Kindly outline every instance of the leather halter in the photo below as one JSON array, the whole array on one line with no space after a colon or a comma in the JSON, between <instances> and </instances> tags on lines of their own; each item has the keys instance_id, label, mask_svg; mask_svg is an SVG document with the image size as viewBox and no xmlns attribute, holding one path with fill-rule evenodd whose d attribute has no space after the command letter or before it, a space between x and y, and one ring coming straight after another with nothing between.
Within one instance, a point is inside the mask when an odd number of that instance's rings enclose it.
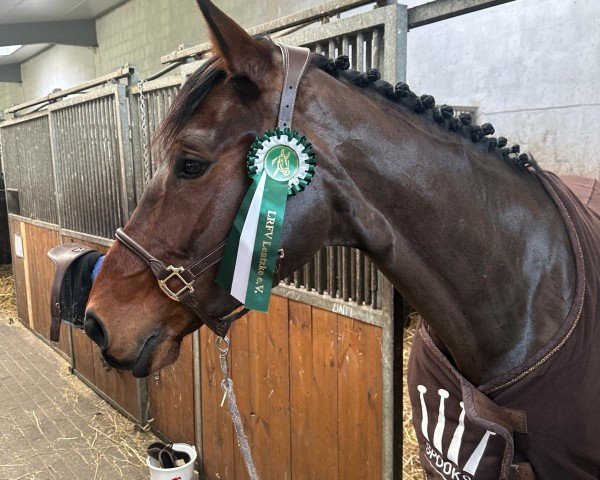
<instances>
[{"instance_id":1,"label":"leather halter","mask_svg":"<svg viewBox=\"0 0 600 480\"><path fill-rule=\"evenodd\" d=\"M194 284L197 279L221 260L222 254L227 241L222 242L188 267L167 265L155 257L141 245L119 228L116 232L116 238L146 263L157 279L159 287L170 299L180 302L188 307L214 332L219 336L226 335L232 323L248 313L249 309L243 308L216 320L211 319L194 295ZM279 43L283 58L284 76L277 126L282 129L291 127L295 102L300 81L309 62L310 52L307 48L290 46ZM178 284L176 288L172 284Z\"/></svg>"}]
</instances>

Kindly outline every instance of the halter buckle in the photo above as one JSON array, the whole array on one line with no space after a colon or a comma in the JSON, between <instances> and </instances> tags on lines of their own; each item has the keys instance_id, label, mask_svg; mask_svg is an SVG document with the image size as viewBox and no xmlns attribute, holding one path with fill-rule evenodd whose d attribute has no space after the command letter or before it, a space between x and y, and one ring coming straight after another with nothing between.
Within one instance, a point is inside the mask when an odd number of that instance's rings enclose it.
<instances>
[{"instance_id":1,"label":"halter buckle","mask_svg":"<svg viewBox=\"0 0 600 480\"><path fill-rule=\"evenodd\" d=\"M194 293L193 282L189 283L179 274L185 269L182 267L175 267L170 265L166 267L166 270L171 272L166 278L162 279L158 279L159 286L164 293L171 299L175 301L180 301L179 296L187 290L191 293ZM183 283L183 287L179 291L175 292L172 291L167 284L168 281L174 277Z\"/></svg>"}]
</instances>

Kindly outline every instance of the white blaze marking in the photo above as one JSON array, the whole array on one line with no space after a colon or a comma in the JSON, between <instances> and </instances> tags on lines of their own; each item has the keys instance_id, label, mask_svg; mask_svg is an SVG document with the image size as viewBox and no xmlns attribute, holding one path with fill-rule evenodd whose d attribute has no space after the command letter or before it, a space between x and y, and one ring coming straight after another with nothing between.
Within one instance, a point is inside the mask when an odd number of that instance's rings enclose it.
<instances>
[{"instance_id":1,"label":"white blaze marking","mask_svg":"<svg viewBox=\"0 0 600 480\"><path fill-rule=\"evenodd\" d=\"M464 424L465 414L464 403L460 401L461 413L459 419L459 423L456 429L451 442L448 452L448 459L457 465L458 465L458 458L463 436L464 430Z\"/></svg>"},{"instance_id":2,"label":"white blaze marking","mask_svg":"<svg viewBox=\"0 0 600 480\"><path fill-rule=\"evenodd\" d=\"M495 433L488 431L486 433L483 437L475 450L467 462L463 470L469 474L474 475L482 458L484 453L490 436L495 435Z\"/></svg>"},{"instance_id":3,"label":"white blaze marking","mask_svg":"<svg viewBox=\"0 0 600 480\"><path fill-rule=\"evenodd\" d=\"M427 391L427 388L423 385L418 385L417 388L420 394L420 398L422 415L422 420L421 425L422 433L426 440L429 441L428 432L427 433L428 425L428 414L425 401L424 395Z\"/></svg>"},{"instance_id":4,"label":"white blaze marking","mask_svg":"<svg viewBox=\"0 0 600 480\"><path fill-rule=\"evenodd\" d=\"M438 418L434 433L434 438L433 443L435 448L441 453L443 453L442 444L442 439L445 427L445 399L449 397L449 392L443 389L439 389L438 392L440 399Z\"/></svg>"}]
</instances>

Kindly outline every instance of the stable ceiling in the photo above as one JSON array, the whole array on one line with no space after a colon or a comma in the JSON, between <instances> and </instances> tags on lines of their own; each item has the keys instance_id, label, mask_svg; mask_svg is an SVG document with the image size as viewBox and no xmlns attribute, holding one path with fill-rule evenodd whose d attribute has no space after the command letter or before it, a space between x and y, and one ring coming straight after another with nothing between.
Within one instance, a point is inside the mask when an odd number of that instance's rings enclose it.
<instances>
[{"instance_id":1,"label":"stable ceiling","mask_svg":"<svg viewBox=\"0 0 600 480\"><path fill-rule=\"evenodd\" d=\"M85 34L86 21L93 20L127 0L0 0L0 46L20 44L25 45L13 54L9 56L0 57L0 65L20 64L55 43L63 43L57 35L57 31L63 30L62 34L69 33L69 25L73 26L72 31L76 30L81 31L79 36L73 35L71 41L68 35L63 35L65 39L64 43L75 44L82 44L89 43L92 33ZM20 28L14 24L27 24ZM70 24L56 22L79 22ZM47 41L43 40L46 33ZM80 41L76 38L86 39Z\"/></svg>"}]
</instances>

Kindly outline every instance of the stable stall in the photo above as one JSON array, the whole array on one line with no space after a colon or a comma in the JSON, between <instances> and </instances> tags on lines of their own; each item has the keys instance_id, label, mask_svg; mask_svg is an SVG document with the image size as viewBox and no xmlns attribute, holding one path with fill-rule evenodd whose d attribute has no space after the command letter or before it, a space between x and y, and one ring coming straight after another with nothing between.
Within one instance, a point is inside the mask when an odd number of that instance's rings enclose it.
<instances>
[{"instance_id":1,"label":"stable stall","mask_svg":"<svg viewBox=\"0 0 600 480\"><path fill-rule=\"evenodd\" d=\"M233 326L231 364L239 404L259 470L274 478L392 478L395 462L401 471L401 400L394 406L394 391L400 391L401 373L393 371L401 341L395 351L393 320L407 308L365 254L345 247L330 247L319 252L310 262L277 287L268 314L251 313ZM149 147L151 135L165 115L178 90L206 54L207 44L178 50L162 59L178 66L168 74L140 83L134 68L127 66L96 80L8 109L0 126L19 319L42 338L47 340L50 326L49 304L53 265L45 253L59 243L81 243L105 253L112 244L115 229L126 222L156 167ZM199 466L206 478L245 478L246 473L226 410L222 408L221 374L214 335L206 329L186 337L177 362L142 381L104 365L96 345L81 331L64 325L58 350L71 363L74 373L126 415L170 439L197 445ZM346 53L357 68L380 67L384 78L394 83L404 78L407 24L407 8L392 3L328 23L316 23L296 31L288 27L315 22L315 9L259 27L255 33L268 33L289 44L303 45L333 57ZM318 19L339 14L344 8L320 13ZM345 10L366 2L346 1Z\"/></svg>"}]
</instances>

